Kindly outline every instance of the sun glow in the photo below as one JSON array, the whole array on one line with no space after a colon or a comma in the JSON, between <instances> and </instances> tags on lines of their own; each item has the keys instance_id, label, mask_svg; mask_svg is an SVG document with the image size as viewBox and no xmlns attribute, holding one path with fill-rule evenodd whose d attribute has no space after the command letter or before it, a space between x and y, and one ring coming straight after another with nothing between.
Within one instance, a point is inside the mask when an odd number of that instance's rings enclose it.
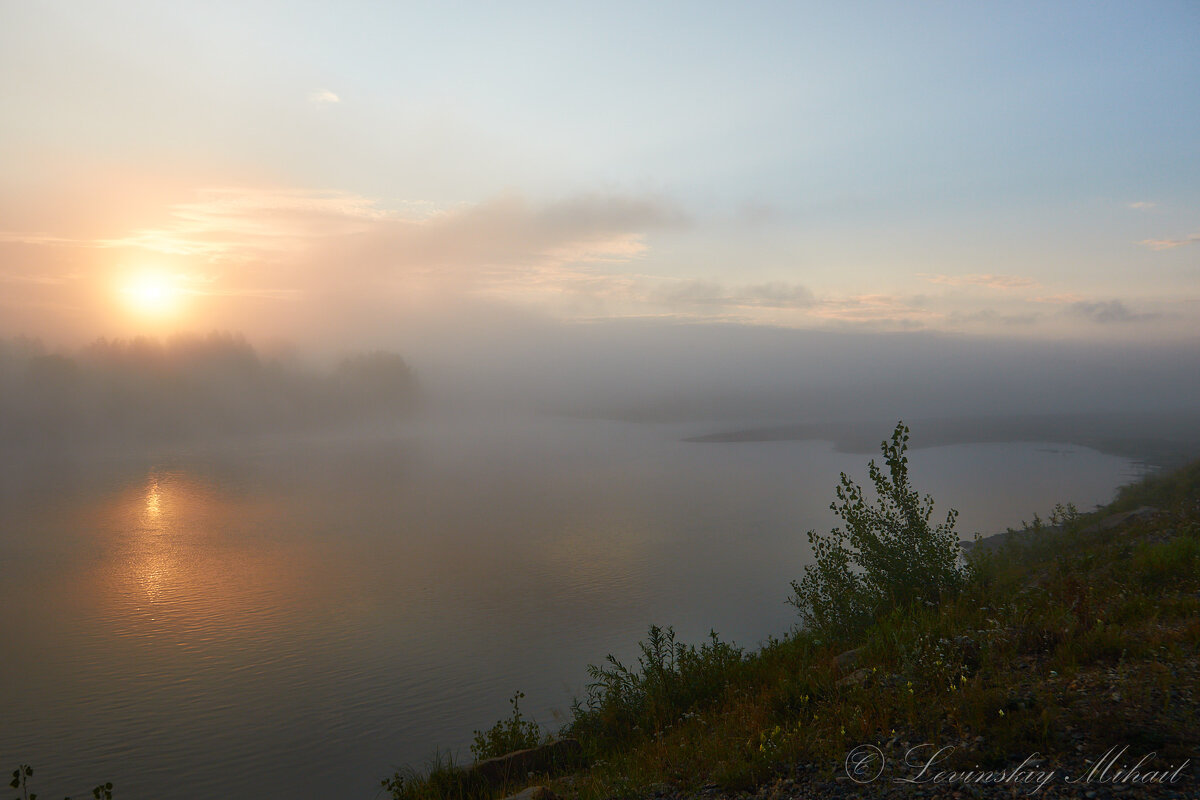
<instances>
[{"instance_id":1,"label":"sun glow","mask_svg":"<svg viewBox=\"0 0 1200 800\"><path fill-rule=\"evenodd\" d=\"M171 276L160 273L141 273L128 281L121 287L121 294L129 308L144 315L161 316L169 315L178 309L182 297L182 293L176 280Z\"/></svg>"}]
</instances>

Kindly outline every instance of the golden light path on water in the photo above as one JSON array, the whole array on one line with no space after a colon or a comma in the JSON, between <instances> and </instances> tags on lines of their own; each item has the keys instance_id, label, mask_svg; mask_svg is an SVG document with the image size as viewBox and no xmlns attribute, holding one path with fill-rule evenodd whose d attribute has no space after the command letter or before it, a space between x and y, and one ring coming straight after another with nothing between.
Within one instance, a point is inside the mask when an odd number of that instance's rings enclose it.
<instances>
[{"instance_id":1,"label":"golden light path on water","mask_svg":"<svg viewBox=\"0 0 1200 800\"><path fill-rule=\"evenodd\" d=\"M248 636L280 620L271 618L285 608L293 615L316 601L317 596L334 590L321 575L329 575L330 555L320 553L324 546L318 541L302 538L285 541L277 532L287 529L286 517L270 498L241 496L216 481L178 469L149 470L140 486L132 486L116 499L109 513L128 521L112 538L111 570L97 596L98 606L109 610L114 620L122 618L156 623L152 631L133 624L125 629L132 635L172 635L180 639L175 645L185 650Z\"/></svg>"}]
</instances>

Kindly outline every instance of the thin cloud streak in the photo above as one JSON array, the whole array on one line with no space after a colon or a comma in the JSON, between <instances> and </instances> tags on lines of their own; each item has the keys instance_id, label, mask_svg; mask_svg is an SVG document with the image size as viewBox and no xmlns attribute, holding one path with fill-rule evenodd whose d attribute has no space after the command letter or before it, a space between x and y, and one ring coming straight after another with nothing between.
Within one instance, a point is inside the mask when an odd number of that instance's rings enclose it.
<instances>
[{"instance_id":1,"label":"thin cloud streak","mask_svg":"<svg viewBox=\"0 0 1200 800\"><path fill-rule=\"evenodd\" d=\"M650 292L645 299L651 302L669 306L696 307L796 309L809 308L816 302L812 292L804 286L783 282L772 282L734 287L727 287L717 282L698 280L683 280L664 285Z\"/></svg>"},{"instance_id":2,"label":"thin cloud streak","mask_svg":"<svg viewBox=\"0 0 1200 800\"><path fill-rule=\"evenodd\" d=\"M990 308L986 308L971 312L953 312L946 318L953 323L972 325L981 325L998 324L1011 327L1026 327L1040 323L1043 319L1043 315L1035 311L1020 313L1002 313Z\"/></svg>"},{"instance_id":3,"label":"thin cloud streak","mask_svg":"<svg viewBox=\"0 0 1200 800\"><path fill-rule=\"evenodd\" d=\"M1039 282L1031 278L1021 276L986 274L951 275L932 273L918 273L918 276L931 283L958 287L963 286L979 286L987 288L1005 290L1024 288L1033 288L1039 286Z\"/></svg>"},{"instance_id":4,"label":"thin cloud streak","mask_svg":"<svg viewBox=\"0 0 1200 800\"><path fill-rule=\"evenodd\" d=\"M66 283L74 276L70 275L61 275L55 276L20 274L8 273L0 272L0 282L16 284L45 285L43 286L58 286Z\"/></svg>"},{"instance_id":5,"label":"thin cloud streak","mask_svg":"<svg viewBox=\"0 0 1200 800\"><path fill-rule=\"evenodd\" d=\"M942 313L926 309L906 298L882 293L866 293L842 297L821 299L812 310L814 318L840 322L862 323L877 326L891 325L907 329L921 326L944 317Z\"/></svg>"},{"instance_id":6,"label":"thin cloud streak","mask_svg":"<svg viewBox=\"0 0 1200 800\"><path fill-rule=\"evenodd\" d=\"M1142 240L1138 243L1152 250L1159 251L1168 250L1200 242L1200 234L1193 234L1181 239L1148 239Z\"/></svg>"}]
</instances>

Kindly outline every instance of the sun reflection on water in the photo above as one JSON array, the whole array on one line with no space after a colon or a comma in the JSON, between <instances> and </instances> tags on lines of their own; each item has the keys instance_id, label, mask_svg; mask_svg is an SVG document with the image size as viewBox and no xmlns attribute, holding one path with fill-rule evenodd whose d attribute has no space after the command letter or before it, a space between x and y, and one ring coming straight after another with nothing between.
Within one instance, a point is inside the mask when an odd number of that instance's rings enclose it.
<instances>
[{"instance_id":1,"label":"sun reflection on water","mask_svg":"<svg viewBox=\"0 0 1200 800\"><path fill-rule=\"evenodd\" d=\"M308 607L329 588L320 565L329 558L313 554L320 546L309 539L296 540L288 535L287 508L273 493L231 490L229 482L202 472L157 466L142 473L106 506L112 549L96 584L98 607L128 634L150 637L175 636L176 646L199 647L201 642L241 637Z\"/></svg>"},{"instance_id":2,"label":"sun reflection on water","mask_svg":"<svg viewBox=\"0 0 1200 800\"><path fill-rule=\"evenodd\" d=\"M162 510L162 492L157 476L150 475L149 484L145 498L145 515L149 521L157 522L161 516Z\"/></svg>"},{"instance_id":3,"label":"sun reflection on water","mask_svg":"<svg viewBox=\"0 0 1200 800\"><path fill-rule=\"evenodd\" d=\"M176 542L160 540L158 534L168 534L170 521L166 513L171 504L171 493L182 485L183 491L187 492L187 484L177 480L178 476L151 471L146 478L139 530L146 534L157 534L153 538L139 537L131 548L129 564L132 581L142 599L150 604L151 619L154 619L154 606L168 597L171 590L177 583L178 560Z\"/></svg>"}]
</instances>

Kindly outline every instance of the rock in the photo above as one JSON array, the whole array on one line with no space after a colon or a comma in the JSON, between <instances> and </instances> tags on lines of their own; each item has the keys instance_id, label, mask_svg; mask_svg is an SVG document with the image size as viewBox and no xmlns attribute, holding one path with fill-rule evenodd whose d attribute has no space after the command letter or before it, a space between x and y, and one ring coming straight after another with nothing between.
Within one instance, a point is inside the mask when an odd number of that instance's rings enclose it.
<instances>
[{"instance_id":1,"label":"rock","mask_svg":"<svg viewBox=\"0 0 1200 800\"><path fill-rule=\"evenodd\" d=\"M560 767L569 766L577 762L581 757L582 749L578 739L566 738L535 748L512 752L502 756L477 762L468 769L469 775L480 779L492 785L502 785L507 782L525 779L530 772L544 772Z\"/></svg>"},{"instance_id":2,"label":"rock","mask_svg":"<svg viewBox=\"0 0 1200 800\"><path fill-rule=\"evenodd\" d=\"M871 672L865 668L861 668L838 680L835 685L840 688L859 685L866 682L870 678Z\"/></svg>"},{"instance_id":3,"label":"rock","mask_svg":"<svg viewBox=\"0 0 1200 800\"><path fill-rule=\"evenodd\" d=\"M841 653L833 659L834 668L840 673L853 669L858 663L861 658L863 652L863 648L858 648Z\"/></svg>"},{"instance_id":4,"label":"rock","mask_svg":"<svg viewBox=\"0 0 1200 800\"><path fill-rule=\"evenodd\" d=\"M1143 506L1133 510L1111 515L1083 529L1081 533L1090 534L1114 529L1128 523L1135 523L1147 521L1161 513L1160 509L1150 506Z\"/></svg>"},{"instance_id":5,"label":"rock","mask_svg":"<svg viewBox=\"0 0 1200 800\"><path fill-rule=\"evenodd\" d=\"M503 800L560 800L562 799L547 787L538 785L539 786L531 786L516 794L509 796Z\"/></svg>"}]
</instances>

